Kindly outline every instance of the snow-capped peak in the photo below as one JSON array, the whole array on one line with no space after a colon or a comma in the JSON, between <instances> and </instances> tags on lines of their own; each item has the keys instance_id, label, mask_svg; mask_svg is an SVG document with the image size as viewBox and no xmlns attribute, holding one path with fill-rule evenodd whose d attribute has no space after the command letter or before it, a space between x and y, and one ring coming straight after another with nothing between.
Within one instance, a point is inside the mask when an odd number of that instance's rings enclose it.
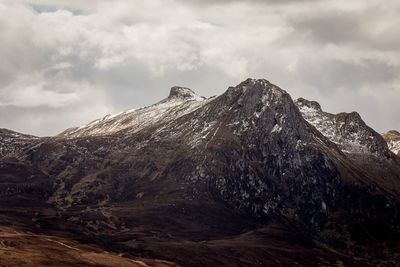
<instances>
[{"instance_id":1,"label":"snow-capped peak","mask_svg":"<svg viewBox=\"0 0 400 267\"><path fill-rule=\"evenodd\" d=\"M148 126L158 123L162 123L189 113L200 107L206 103L206 98L198 95L188 88L182 87L172 87L168 98L164 99L153 105L146 107L128 110L114 115L107 115L86 125L69 129L59 135L62 137L77 137L97 135L108 135L123 130L131 133L136 132Z\"/></svg>"}]
</instances>

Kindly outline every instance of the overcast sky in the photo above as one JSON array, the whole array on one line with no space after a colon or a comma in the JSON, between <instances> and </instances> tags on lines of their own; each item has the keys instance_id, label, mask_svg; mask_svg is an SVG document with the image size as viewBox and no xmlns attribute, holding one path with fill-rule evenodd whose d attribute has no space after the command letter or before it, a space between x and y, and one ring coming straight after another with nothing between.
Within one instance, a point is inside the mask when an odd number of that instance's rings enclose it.
<instances>
[{"instance_id":1,"label":"overcast sky","mask_svg":"<svg viewBox=\"0 0 400 267\"><path fill-rule=\"evenodd\" d=\"M247 78L265 78L289 92L293 98L302 97L320 102L324 109L329 112L358 111L368 124L380 132L400 128L400 0L252 0L237 1L229 0L128 0L124 1L88 0L34 0L30 1L0 0L0 127L38 135L54 135L69 127L81 125L99 117L130 108L149 105L167 96L171 85L188 86L201 95L208 96L222 93L231 85L235 85Z\"/></svg>"}]
</instances>

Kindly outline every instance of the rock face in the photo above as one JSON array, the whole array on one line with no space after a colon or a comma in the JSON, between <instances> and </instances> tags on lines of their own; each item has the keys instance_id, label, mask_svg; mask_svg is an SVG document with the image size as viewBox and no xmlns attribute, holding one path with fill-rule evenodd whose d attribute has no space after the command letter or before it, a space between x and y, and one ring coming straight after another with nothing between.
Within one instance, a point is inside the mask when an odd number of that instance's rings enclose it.
<instances>
[{"instance_id":1,"label":"rock face","mask_svg":"<svg viewBox=\"0 0 400 267\"><path fill-rule=\"evenodd\" d=\"M389 149L395 154L399 156L400 156L400 134L398 131L392 130L382 135L385 140L388 144Z\"/></svg>"},{"instance_id":2,"label":"rock face","mask_svg":"<svg viewBox=\"0 0 400 267\"><path fill-rule=\"evenodd\" d=\"M164 260L186 266L243 266L322 265L374 266L381 264L394 264L399 260L400 168L399 160L389 149L383 138L364 123L357 113L330 114L323 112L318 103L300 99L293 101L287 92L265 80L248 79L217 97L209 98L200 97L188 88L173 87L167 98L151 106L110 115L80 127L69 129L57 136L49 138L19 137L9 139L10 133L1 131L3 152L0 158L0 187L4 204L0 204L2 223L17 221L26 228L34 222L39 231L57 231L101 245L107 249L133 256ZM22 205L27 199L32 201L28 208Z\"/></svg>"},{"instance_id":3,"label":"rock face","mask_svg":"<svg viewBox=\"0 0 400 267\"><path fill-rule=\"evenodd\" d=\"M211 156L207 156L206 161L201 170L212 182L214 187L213 192L226 202L239 209L243 209L258 216L272 216L286 214L292 212L294 217L300 218L307 227L319 227L320 222L316 218L320 216L324 217L325 210L321 208L323 203L327 203L336 198L331 194L330 187L338 183L339 171L329 154L340 156L340 151L305 121L290 97L286 92L264 80L248 80L233 88L229 88L227 92L217 99L210 108L213 114L218 114L213 132L213 138L207 145L211 144L218 149L210 149ZM304 195L308 195L309 214L303 214L303 203L296 201ZM220 147L225 147L221 152Z\"/></svg>"}]
</instances>

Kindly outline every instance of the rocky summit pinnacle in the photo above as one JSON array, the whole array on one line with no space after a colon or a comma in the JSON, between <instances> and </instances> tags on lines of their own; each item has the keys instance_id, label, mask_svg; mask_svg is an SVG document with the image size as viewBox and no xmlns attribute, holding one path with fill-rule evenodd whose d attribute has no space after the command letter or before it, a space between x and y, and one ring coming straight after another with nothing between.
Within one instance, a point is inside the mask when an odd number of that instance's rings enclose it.
<instances>
[{"instance_id":1,"label":"rocky summit pinnacle","mask_svg":"<svg viewBox=\"0 0 400 267\"><path fill-rule=\"evenodd\" d=\"M198 95L192 90L189 88L177 86L175 86L171 88L170 93L168 97L168 99L175 98L193 100L201 100L205 99L205 98Z\"/></svg>"},{"instance_id":2,"label":"rocky summit pinnacle","mask_svg":"<svg viewBox=\"0 0 400 267\"><path fill-rule=\"evenodd\" d=\"M313 109L318 111L322 111L322 109L319 103L315 101L311 101L303 98L297 98L299 99L295 100L296 106L297 104L299 108L305 107Z\"/></svg>"}]
</instances>

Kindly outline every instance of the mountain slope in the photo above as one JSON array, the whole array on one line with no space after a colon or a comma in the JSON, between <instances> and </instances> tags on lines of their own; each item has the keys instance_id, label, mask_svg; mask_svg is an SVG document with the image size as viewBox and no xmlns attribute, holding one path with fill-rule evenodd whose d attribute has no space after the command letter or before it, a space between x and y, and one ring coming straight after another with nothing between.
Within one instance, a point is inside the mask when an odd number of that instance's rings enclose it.
<instances>
[{"instance_id":1,"label":"mountain slope","mask_svg":"<svg viewBox=\"0 0 400 267\"><path fill-rule=\"evenodd\" d=\"M36 234L31 232L20 230L16 231L14 228L4 227L0 227L0 234L1 238L0 247L0 264L7 267L34 266L104 266L123 266L132 267L155 266L178 266L170 262L139 258L134 258L124 257L115 253L110 253L103 250L97 246L85 244L81 242L74 241L67 238L52 235Z\"/></svg>"},{"instance_id":2,"label":"mountain slope","mask_svg":"<svg viewBox=\"0 0 400 267\"><path fill-rule=\"evenodd\" d=\"M39 139L38 137L23 134L19 133L6 129L0 129L0 158L6 155L10 155L14 152L18 151L30 145Z\"/></svg>"},{"instance_id":3,"label":"mountain slope","mask_svg":"<svg viewBox=\"0 0 400 267\"><path fill-rule=\"evenodd\" d=\"M78 128L70 129L55 137L29 141L30 145L16 148L9 154L5 153L0 165L0 189L5 193L10 187L10 181L14 181L10 195L3 195L9 202L0 205L3 224L15 219L25 226L35 221L35 227L41 231L58 230L72 236L80 235L107 249L132 255L166 260L186 266L228 266L335 265L363 266L395 263L398 259L400 199L400 163L388 149L383 139L358 118L321 114L321 125L337 125L332 129L339 134L339 139L334 139L305 115L297 100L296 104L287 92L265 80L248 79L217 97L204 99L186 88L173 87L169 97L152 106L110 116ZM21 198L36 200L28 208L21 205Z\"/></svg>"}]
</instances>

